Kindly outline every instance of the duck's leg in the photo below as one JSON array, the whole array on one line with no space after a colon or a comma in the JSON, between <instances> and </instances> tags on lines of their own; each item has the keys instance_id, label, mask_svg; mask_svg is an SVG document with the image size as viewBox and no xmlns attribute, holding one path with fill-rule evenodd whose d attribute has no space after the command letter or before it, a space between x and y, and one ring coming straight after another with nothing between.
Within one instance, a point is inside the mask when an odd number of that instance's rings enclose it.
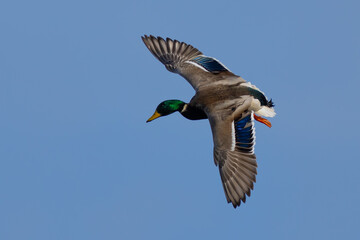
<instances>
[{"instance_id":1,"label":"duck's leg","mask_svg":"<svg viewBox=\"0 0 360 240\"><path fill-rule=\"evenodd\" d=\"M264 124L270 128L271 128L272 125L271 125L270 121L266 119L259 116L257 116L254 112L254 118L255 120Z\"/></svg>"}]
</instances>

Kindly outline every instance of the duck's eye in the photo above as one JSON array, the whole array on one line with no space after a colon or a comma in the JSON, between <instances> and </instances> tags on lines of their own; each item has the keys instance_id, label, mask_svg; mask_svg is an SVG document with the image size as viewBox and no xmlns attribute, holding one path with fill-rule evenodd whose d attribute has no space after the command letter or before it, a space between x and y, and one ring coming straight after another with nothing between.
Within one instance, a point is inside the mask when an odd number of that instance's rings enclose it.
<instances>
[{"instance_id":1,"label":"duck's eye","mask_svg":"<svg viewBox=\"0 0 360 240\"><path fill-rule=\"evenodd\" d=\"M236 110L236 107L232 107L231 110L234 111Z\"/></svg>"}]
</instances>

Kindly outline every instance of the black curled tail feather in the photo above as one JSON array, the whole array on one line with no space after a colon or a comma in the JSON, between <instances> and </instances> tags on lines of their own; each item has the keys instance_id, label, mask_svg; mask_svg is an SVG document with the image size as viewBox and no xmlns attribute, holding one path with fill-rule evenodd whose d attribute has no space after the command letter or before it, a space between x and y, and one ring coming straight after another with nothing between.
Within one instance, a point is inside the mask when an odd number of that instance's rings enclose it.
<instances>
[{"instance_id":1,"label":"black curled tail feather","mask_svg":"<svg viewBox=\"0 0 360 240\"><path fill-rule=\"evenodd\" d=\"M275 106L275 105L272 100L271 98L267 103L267 106L271 108Z\"/></svg>"},{"instance_id":2,"label":"black curled tail feather","mask_svg":"<svg viewBox=\"0 0 360 240\"><path fill-rule=\"evenodd\" d=\"M271 98L269 101L268 101L264 94L259 90L257 89L251 88L253 87L249 87L247 88L251 96L252 96L256 99L260 101L261 106L266 106L271 108L275 106Z\"/></svg>"}]
</instances>

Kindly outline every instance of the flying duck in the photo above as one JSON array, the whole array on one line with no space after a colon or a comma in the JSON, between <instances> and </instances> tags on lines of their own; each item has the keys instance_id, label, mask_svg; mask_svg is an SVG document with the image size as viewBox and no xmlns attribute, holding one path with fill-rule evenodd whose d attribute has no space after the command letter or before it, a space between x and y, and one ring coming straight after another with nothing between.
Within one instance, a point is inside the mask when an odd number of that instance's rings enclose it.
<instances>
[{"instance_id":1,"label":"flying duck","mask_svg":"<svg viewBox=\"0 0 360 240\"><path fill-rule=\"evenodd\" d=\"M155 112L147 121L147 123L159 117L168 115L177 111L181 113L184 117L191 120L208 119L211 127L214 145L214 161L219 170L227 202L232 204L234 208L246 201L246 194L248 197L256 181L257 167L256 157L254 152L255 136L254 119L270 127L272 123L263 117L275 117L273 100L268 100L262 91L239 76L234 74L217 59L203 55L199 50L188 44L171 39L144 35L142 39L149 51L171 72L179 74L186 79L195 90L195 94L188 104L180 100L167 100L160 103Z\"/></svg>"}]
</instances>

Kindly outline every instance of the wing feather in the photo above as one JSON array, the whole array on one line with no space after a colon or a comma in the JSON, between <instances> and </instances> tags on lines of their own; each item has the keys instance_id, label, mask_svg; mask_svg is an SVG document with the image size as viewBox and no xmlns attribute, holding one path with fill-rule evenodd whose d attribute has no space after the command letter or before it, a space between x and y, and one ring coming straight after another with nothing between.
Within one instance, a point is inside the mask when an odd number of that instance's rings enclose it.
<instances>
[{"instance_id":1,"label":"wing feather","mask_svg":"<svg viewBox=\"0 0 360 240\"><path fill-rule=\"evenodd\" d=\"M158 37L144 35L142 39L148 49L160 62L164 64L167 69L172 72L177 73L184 77L193 87L197 91L200 87L211 83L215 81L224 80L230 80L234 81L245 82L242 78L232 73L224 66L219 62L216 59L204 56L199 50L188 44L167 38L165 39ZM199 57L205 59L205 63L197 61L191 61L194 59ZM205 67L200 64L206 64ZM215 71L211 71L213 67ZM210 64L206 61L210 61ZM219 68L218 66L223 66Z\"/></svg>"},{"instance_id":2,"label":"wing feather","mask_svg":"<svg viewBox=\"0 0 360 240\"><path fill-rule=\"evenodd\" d=\"M212 131L214 136L214 156L215 164L218 166L227 201L232 203L234 207L240 206L241 202L246 202L246 195L249 197L256 181L257 168L256 157L254 153L255 137L255 132L253 118L252 116L253 112L245 110L239 119L234 120L232 119L225 120L216 118L212 118L210 113ZM236 136L244 136L241 138L237 138L233 139L234 134ZM236 148L232 148L233 142L231 141L235 141ZM240 131L252 131L244 134ZM236 127L229 127L231 123ZM238 147L245 145L243 144L249 145L245 147ZM230 132L232 131L237 131L234 133Z\"/></svg>"}]
</instances>

